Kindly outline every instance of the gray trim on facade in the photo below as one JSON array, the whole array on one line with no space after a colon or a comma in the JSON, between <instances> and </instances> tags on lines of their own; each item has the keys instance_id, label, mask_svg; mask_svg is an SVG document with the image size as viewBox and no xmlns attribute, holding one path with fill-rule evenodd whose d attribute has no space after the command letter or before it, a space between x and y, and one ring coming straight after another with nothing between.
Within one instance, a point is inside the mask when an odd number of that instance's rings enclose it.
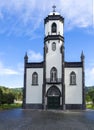
<instances>
[{"instance_id":1,"label":"gray trim on facade","mask_svg":"<svg viewBox=\"0 0 94 130\"><path fill-rule=\"evenodd\" d=\"M43 62L39 62L41 63L26 63L26 68L43 68Z\"/></svg>"},{"instance_id":2,"label":"gray trim on facade","mask_svg":"<svg viewBox=\"0 0 94 130\"><path fill-rule=\"evenodd\" d=\"M83 65L82 62L65 62L65 68L77 68L81 67L82 69Z\"/></svg>"},{"instance_id":3,"label":"gray trim on facade","mask_svg":"<svg viewBox=\"0 0 94 130\"><path fill-rule=\"evenodd\" d=\"M42 109L43 107L43 105L41 104L25 104L25 109Z\"/></svg>"},{"instance_id":4,"label":"gray trim on facade","mask_svg":"<svg viewBox=\"0 0 94 130\"><path fill-rule=\"evenodd\" d=\"M66 104L66 110L83 110L83 104Z\"/></svg>"},{"instance_id":5,"label":"gray trim on facade","mask_svg":"<svg viewBox=\"0 0 94 130\"><path fill-rule=\"evenodd\" d=\"M60 35L49 35L44 38L44 42L51 40L60 40L64 42L64 37Z\"/></svg>"},{"instance_id":6,"label":"gray trim on facade","mask_svg":"<svg viewBox=\"0 0 94 130\"><path fill-rule=\"evenodd\" d=\"M44 19L44 23L45 25L48 21L53 20L58 20L62 22L63 24L64 22L64 18L60 15L55 15L53 12L53 15L47 15L49 16Z\"/></svg>"},{"instance_id":7,"label":"gray trim on facade","mask_svg":"<svg viewBox=\"0 0 94 130\"><path fill-rule=\"evenodd\" d=\"M84 59L85 59L83 52L82 51L81 60L83 66L82 67L82 85L83 89L82 87L82 92L83 98L82 96L83 100L82 102L83 104L83 109L86 109L85 98L85 73L84 68L85 70L84 65L84 61L85 63Z\"/></svg>"},{"instance_id":8,"label":"gray trim on facade","mask_svg":"<svg viewBox=\"0 0 94 130\"><path fill-rule=\"evenodd\" d=\"M22 108L24 108L25 110L26 98L26 65L28 61L28 59L27 52L24 58L24 81L23 94L23 101Z\"/></svg>"},{"instance_id":9,"label":"gray trim on facade","mask_svg":"<svg viewBox=\"0 0 94 130\"><path fill-rule=\"evenodd\" d=\"M46 78L46 84L61 84L62 82L62 78L56 78L56 80L54 81L51 80L51 78Z\"/></svg>"},{"instance_id":10,"label":"gray trim on facade","mask_svg":"<svg viewBox=\"0 0 94 130\"><path fill-rule=\"evenodd\" d=\"M26 70L25 68L24 77L24 81L23 94L23 101L22 108L25 108L26 100Z\"/></svg>"},{"instance_id":11,"label":"gray trim on facade","mask_svg":"<svg viewBox=\"0 0 94 130\"><path fill-rule=\"evenodd\" d=\"M65 59L64 53L65 51L63 50L65 50L64 46L64 42L62 46L62 52L61 50L62 54L62 108L64 111L65 107L65 70L64 72L65 68L65 61L64 63Z\"/></svg>"},{"instance_id":12,"label":"gray trim on facade","mask_svg":"<svg viewBox=\"0 0 94 130\"><path fill-rule=\"evenodd\" d=\"M46 46L44 44L44 58L43 71L43 84L42 93L43 91L42 95L42 99L43 109L46 109L45 101L45 97L46 93L45 95L46 91L46 47L45 49Z\"/></svg>"}]
</instances>

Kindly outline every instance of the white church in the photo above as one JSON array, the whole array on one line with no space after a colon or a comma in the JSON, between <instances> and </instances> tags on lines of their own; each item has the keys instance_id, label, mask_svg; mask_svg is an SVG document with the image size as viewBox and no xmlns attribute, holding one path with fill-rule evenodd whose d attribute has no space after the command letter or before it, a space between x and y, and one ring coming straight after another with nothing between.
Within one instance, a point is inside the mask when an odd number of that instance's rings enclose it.
<instances>
[{"instance_id":1,"label":"white church","mask_svg":"<svg viewBox=\"0 0 94 130\"><path fill-rule=\"evenodd\" d=\"M69 62L65 61L65 57L64 56L65 54L64 49L65 51L64 40L64 19L60 14L55 11L55 5L53 8L53 12L50 13L44 20L45 35L44 38L44 57L43 62L37 63L28 62L28 58L27 54L25 55L24 60L24 79L23 108L26 109L55 109L68 110L75 109L84 110L85 108L85 88L84 59L84 55L82 51L81 57L81 61L77 62Z\"/></svg>"}]
</instances>

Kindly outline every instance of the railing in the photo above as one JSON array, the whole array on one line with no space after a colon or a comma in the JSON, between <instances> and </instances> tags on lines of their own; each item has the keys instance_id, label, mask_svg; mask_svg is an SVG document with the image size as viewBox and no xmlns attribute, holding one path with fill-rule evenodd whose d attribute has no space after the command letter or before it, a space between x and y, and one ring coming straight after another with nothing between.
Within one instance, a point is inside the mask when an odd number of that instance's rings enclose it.
<instances>
[{"instance_id":1,"label":"railing","mask_svg":"<svg viewBox=\"0 0 94 130\"><path fill-rule=\"evenodd\" d=\"M49 78L47 78L46 81L46 83L50 84L48 83L54 84L58 84L62 82L62 79L61 78L57 78L53 80Z\"/></svg>"}]
</instances>

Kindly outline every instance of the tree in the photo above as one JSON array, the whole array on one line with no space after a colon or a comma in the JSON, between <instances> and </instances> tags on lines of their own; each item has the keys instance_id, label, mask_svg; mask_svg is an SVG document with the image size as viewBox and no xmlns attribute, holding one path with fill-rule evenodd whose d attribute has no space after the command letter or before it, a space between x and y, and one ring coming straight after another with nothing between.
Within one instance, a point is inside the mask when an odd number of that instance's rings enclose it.
<instances>
[{"instance_id":1,"label":"tree","mask_svg":"<svg viewBox=\"0 0 94 130\"><path fill-rule=\"evenodd\" d=\"M12 89L1 86L0 87L0 104L9 104L14 103L14 99L18 100L22 100L23 97L22 88L16 88Z\"/></svg>"},{"instance_id":2,"label":"tree","mask_svg":"<svg viewBox=\"0 0 94 130\"><path fill-rule=\"evenodd\" d=\"M91 100L91 99L88 93L86 95L86 102L90 102Z\"/></svg>"},{"instance_id":3,"label":"tree","mask_svg":"<svg viewBox=\"0 0 94 130\"><path fill-rule=\"evenodd\" d=\"M91 100L94 106L94 90L91 90L88 92L88 96L89 95Z\"/></svg>"},{"instance_id":4,"label":"tree","mask_svg":"<svg viewBox=\"0 0 94 130\"><path fill-rule=\"evenodd\" d=\"M9 93L7 94L7 98L6 102L7 104L11 104L14 103L15 96L11 93Z\"/></svg>"},{"instance_id":5,"label":"tree","mask_svg":"<svg viewBox=\"0 0 94 130\"><path fill-rule=\"evenodd\" d=\"M14 103L14 99L15 99L14 95L11 93L4 93L2 99L2 104L10 104Z\"/></svg>"},{"instance_id":6,"label":"tree","mask_svg":"<svg viewBox=\"0 0 94 130\"><path fill-rule=\"evenodd\" d=\"M0 104L1 106L2 102L3 93L0 87Z\"/></svg>"}]
</instances>

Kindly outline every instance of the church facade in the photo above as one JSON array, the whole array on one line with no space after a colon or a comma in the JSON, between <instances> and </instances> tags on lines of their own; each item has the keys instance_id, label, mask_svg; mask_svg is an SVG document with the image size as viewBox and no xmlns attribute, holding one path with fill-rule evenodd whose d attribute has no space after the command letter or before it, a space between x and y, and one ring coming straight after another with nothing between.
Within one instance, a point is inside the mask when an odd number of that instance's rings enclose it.
<instances>
[{"instance_id":1,"label":"church facade","mask_svg":"<svg viewBox=\"0 0 94 130\"><path fill-rule=\"evenodd\" d=\"M65 61L64 52L65 47L64 44L64 18L58 13L53 10L44 20L45 31L44 44L44 57L43 62L38 63L34 63L28 62L28 58L27 54L25 55L24 60L24 84L23 103L23 108L26 109L60 109L64 110L71 109L78 109L82 110L85 109L85 88L84 69L84 55L82 51L81 57L81 61L77 62L67 62Z\"/></svg>"}]
</instances>

